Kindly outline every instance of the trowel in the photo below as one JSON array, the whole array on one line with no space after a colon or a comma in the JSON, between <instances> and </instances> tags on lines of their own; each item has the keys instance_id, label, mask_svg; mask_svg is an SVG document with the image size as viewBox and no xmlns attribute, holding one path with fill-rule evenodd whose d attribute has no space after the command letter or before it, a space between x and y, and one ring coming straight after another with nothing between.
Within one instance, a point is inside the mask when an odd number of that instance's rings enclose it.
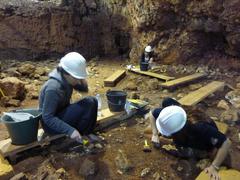
<instances>
[{"instance_id":1,"label":"trowel","mask_svg":"<svg viewBox=\"0 0 240 180\"><path fill-rule=\"evenodd\" d=\"M151 152L151 149L147 142L147 140L145 140L144 143L143 151L146 152Z\"/></svg>"}]
</instances>

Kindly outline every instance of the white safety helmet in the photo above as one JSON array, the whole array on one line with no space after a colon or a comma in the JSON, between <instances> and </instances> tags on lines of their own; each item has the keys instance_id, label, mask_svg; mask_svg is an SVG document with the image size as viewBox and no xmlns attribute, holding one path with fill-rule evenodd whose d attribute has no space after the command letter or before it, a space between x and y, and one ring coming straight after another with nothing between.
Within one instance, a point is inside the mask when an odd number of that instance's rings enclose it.
<instances>
[{"instance_id":1,"label":"white safety helmet","mask_svg":"<svg viewBox=\"0 0 240 180\"><path fill-rule=\"evenodd\" d=\"M179 131L183 128L186 123L187 117L186 113L183 108L182 108L178 106L167 106L169 107L165 107L160 113L156 121L156 125L158 130L162 135L166 136L170 136L174 133L178 132Z\"/></svg>"},{"instance_id":2,"label":"white safety helmet","mask_svg":"<svg viewBox=\"0 0 240 180\"><path fill-rule=\"evenodd\" d=\"M86 62L85 58L80 54L76 52L71 52L65 55L65 56L61 58L59 65L61 67L68 73L73 77L77 79L85 79L87 77Z\"/></svg>"},{"instance_id":3,"label":"white safety helmet","mask_svg":"<svg viewBox=\"0 0 240 180\"><path fill-rule=\"evenodd\" d=\"M146 46L145 48L145 52L152 52L152 47L150 46Z\"/></svg>"}]
</instances>

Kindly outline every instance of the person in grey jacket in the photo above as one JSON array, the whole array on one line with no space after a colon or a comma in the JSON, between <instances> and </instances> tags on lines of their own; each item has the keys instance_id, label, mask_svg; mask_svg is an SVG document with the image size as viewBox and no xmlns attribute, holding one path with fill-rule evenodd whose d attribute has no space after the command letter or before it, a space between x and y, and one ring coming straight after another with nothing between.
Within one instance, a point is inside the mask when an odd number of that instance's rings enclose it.
<instances>
[{"instance_id":1,"label":"person in grey jacket","mask_svg":"<svg viewBox=\"0 0 240 180\"><path fill-rule=\"evenodd\" d=\"M79 142L82 142L82 135L87 135L90 139L94 139L98 138L94 135L92 133L96 124L98 104L95 97L87 97L75 103L70 104L70 100L72 95L73 89L80 91L88 92L88 85L86 80L87 74L86 65L86 61L83 56L76 52L70 52L61 59L59 64L57 68L52 71L49 75L49 79L43 86L40 93L39 100L39 108L42 112L42 120L41 122L44 130L49 134L66 134L71 138Z\"/></svg>"}]
</instances>

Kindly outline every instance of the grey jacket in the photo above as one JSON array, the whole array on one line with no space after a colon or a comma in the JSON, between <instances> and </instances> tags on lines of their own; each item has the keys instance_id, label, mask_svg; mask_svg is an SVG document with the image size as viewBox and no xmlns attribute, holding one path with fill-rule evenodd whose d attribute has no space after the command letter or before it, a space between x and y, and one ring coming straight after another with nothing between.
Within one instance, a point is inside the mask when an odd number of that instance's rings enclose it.
<instances>
[{"instance_id":1,"label":"grey jacket","mask_svg":"<svg viewBox=\"0 0 240 180\"><path fill-rule=\"evenodd\" d=\"M49 75L49 79L43 86L40 93L39 100L39 108L42 112L42 117L43 123L51 129L57 132L57 133L61 133L66 134L70 136L73 132L76 129L57 117L57 114L67 107L70 103L71 96L73 91L73 87L67 83L67 82L62 76L55 68ZM79 90L82 90L86 91L87 87L79 87Z\"/></svg>"}]
</instances>

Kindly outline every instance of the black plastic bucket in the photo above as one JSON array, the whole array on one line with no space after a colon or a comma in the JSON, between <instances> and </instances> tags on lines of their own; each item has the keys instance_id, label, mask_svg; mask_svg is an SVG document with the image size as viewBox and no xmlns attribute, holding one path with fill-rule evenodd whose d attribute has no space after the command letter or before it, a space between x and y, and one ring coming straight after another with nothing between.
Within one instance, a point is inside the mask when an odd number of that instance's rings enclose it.
<instances>
[{"instance_id":1,"label":"black plastic bucket","mask_svg":"<svg viewBox=\"0 0 240 180\"><path fill-rule=\"evenodd\" d=\"M119 112L124 111L124 108L126 103L127 93L123 91L113 90L112 91L108 91L106 94L108 102L108 106L110 110L110 111L115 112Z\"/></svg>"},{"instance_id":2,"label":"black plastic bucket","mask_svg":"<svg viewBox=\"0 0 240 180\"><path fill-rule=\"evenodd\" d=\"M31 114L35 117L28 119L30 120L26 120L18 122L14 121L11 117L7 115L3 115L1 118L1 122L3 122L7 128L9 134L12 141L12 144L17 145L23 145L31 143L35 141L37 141L37 137L39 124L39 120L41 119L41 112L37 109L24 109L20 110L16 110L11 112L22 112Z\"/></svg>"},{"instance_id":3,"label":"black plastic bucket","mask_svg":"<svg viewBox=\"0 0 240 180\"><path fill-rule=\"evenodd\" d=\"M148 71L149 65L149 63L145 62L141 62L140 65L140 70L143 71Z\"/></svg>"}]
</instances>

